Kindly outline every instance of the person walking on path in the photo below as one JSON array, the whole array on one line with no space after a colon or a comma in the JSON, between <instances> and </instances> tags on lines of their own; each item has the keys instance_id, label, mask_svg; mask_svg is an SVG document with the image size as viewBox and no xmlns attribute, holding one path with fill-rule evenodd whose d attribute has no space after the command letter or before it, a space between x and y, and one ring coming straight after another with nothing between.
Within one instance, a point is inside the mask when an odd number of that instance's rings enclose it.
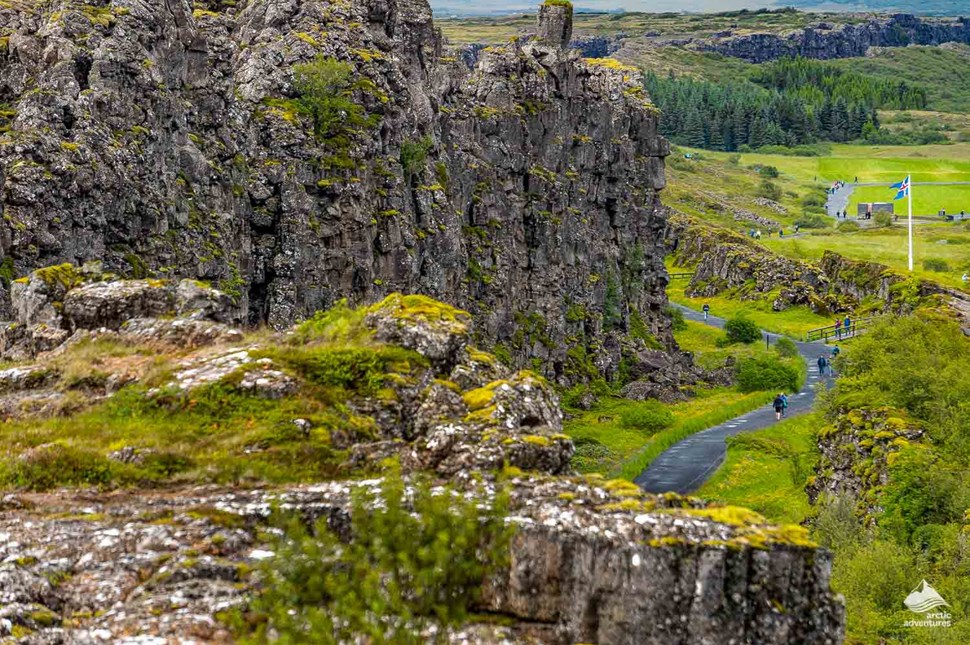
<instances>
[{"instance_id":1,"label":"person walking on path","mask_svg":"<svg viewBox=\"0 0 970 645\"><path fill-rule=\"evenodd\" d=\"M840 340L842 339L842 324L843 322L841 318L837 318L834 325L835 329L835 334L837 339Z\"/></svg>"},{"instance_id":2,"label":"person walking on path","mask_svg":"<svg viewBox=\"0 0 970 645\"><path fill-rule=\"evenodd\" d=\"M775 398L772 404L776 415L776 421L780 421L784 407L783 394L779 393Z\"/></svg>"},{"instance_id":3,"label":"person walking on path","mask_svg":"<svg viewBox=\"0 0 970 645\"><path fill-rule=\"evenodd\" d=\"M782 417L785 417L786 415L787 410L788 406L788 397L785 393L781 393L781 397L783 402L782 411Z\"/></svg>"},{"instance_id":4,"label":"person walking on path","mask_svg":"<svg viewBox=\"0 0 970 645\"><path fill-rule=\"evenodd\" d=\"M705 303L702 308L704 317L704 320L707 321L709 316L710 309L710 305L706 303Z\"/></svg>"},{"instance_id":5,"label":"person walking on path","mask_svg":"<svg viewBox=\"0 0 970 645\"><path fill-rule=\"evenodd\" d=\"M851 319L849 315L846 315L845 319L843 324L846 335L851 337L852 333L851 324Z\"/></svg>"},{"instance_id":6,"label":"person walking on path","mask_svg":"<svg viewBox=\"0 0 970 645\"><path fill-rule=\"evenodd\" d=\"M818 367L820 376L825 376L826 374L827 358L823 355L819 355L817 362Z\"/></svg>"}]
</instances>

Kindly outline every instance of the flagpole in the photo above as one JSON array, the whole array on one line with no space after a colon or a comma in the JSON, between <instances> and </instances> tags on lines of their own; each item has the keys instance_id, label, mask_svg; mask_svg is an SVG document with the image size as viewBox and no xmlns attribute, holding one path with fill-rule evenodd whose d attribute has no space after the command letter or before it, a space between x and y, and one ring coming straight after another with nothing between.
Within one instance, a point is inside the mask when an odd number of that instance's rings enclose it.
<instances>
[{"instance_id":1,"label":"flagpole","mask_svg":"<svg viewBox=\"0 0 970 645\"><path fill-rule=\"evenodd\" d=\"M908 232L909 254L908 263L910 272L913 272L914 268L913 235L913 223L912 200L913 185L912 174L909 178L908 205Z\"/></svg>"}]
</instances>

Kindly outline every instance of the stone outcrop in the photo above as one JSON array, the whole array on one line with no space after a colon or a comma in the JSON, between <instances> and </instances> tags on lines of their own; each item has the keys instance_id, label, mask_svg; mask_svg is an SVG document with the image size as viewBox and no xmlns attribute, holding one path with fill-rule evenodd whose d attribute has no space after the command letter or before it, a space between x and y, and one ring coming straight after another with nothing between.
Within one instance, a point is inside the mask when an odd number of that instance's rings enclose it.
<instances>
[{"instance_id":1,"label":"stone outcrop","mask_svg":"<svg viewBox=\"0 0 970 645\"><path fill-rule=\"evenodd\" d=\"M657 114L643 95L637 71L608 61L587 62L561 47L570 36L566 8L555 3L543 9L539 38L482 51L474 70L445 55L426 0L278 3L268 0L222 3L181 0L115 0L96 7L62 0L16 9L0 7L0 101L11 114L0 135L0 255L13 278L48 265L102 260L105 270L130 278L206 280L234 298L238 314L249 322L285 327L346 297L353 303L374 302L392 292L425 293L475 313L484 338L504 346L519 367L539 358L545 375L564 379L566 351L577 344L596 355L604 310L618 302L621 334L630 312L638 312L662 344L672 344L665 308L661 237L665 216L657 209L668 145L657 133ZM351 100L366 113L365 123L342 137L314 136L312 119L297 108L294 68L320 56L350 63ZM9 309L9 295L0 292L0 318ZM589 314L581 321L566 315L575 306ZM522 319L532 320L524 338Z\"/></svg>"},{"instance_id":2,"label":"stone outcrop","mask_svg":"<svg viewBox=\"0 0 970 645\"><path fill-rule=\"evenodd\" d=\"M633 644L638 643L839 643L844 622L842 603L829 591L830 558L807 542L804 528L770 526L754 513L731 507L708 507L698 500L650 496L602 479L553 479L524 475L510 480L510 522L516 526L509 569L495 572L486 585L479 610L504 618L505 628L486 628L474 642L508 642ZM3 604L0 635L31 633L32 642L96 643L132 639L192 637L196 642L227 642L230 634L214 614L245 602L253 587L252 566L274 554L263 529L273 504L300 512L306 519L326 518L333 529L349 539L349 496L355 486L376 486L374 481L357 484L335 483L276 490L185 489L164 493L9 495L0 502L0 535L14 538L0 541L0 600ZM465 495L487 495L471 485Z\"/></svg>"},{"instance_id":3,"label":"stone outcrop","mask_svg":"<svg viewBox=\"0 0 970 645\"><path fill-rule=\"evenodd\" d=\"M904 47L910 45L938 45L952 42L970 44L970 21L966 18L927 18L903 14L857 23L835 25L827 23L818 23L799 30L781 34L764 33L742 34L728 34L694 42L694 47L757 63L797 56L815 59L829 59L865 56L871 47Z\"/></svg>"},{"instance_id":4,"label":"stone outcrop","mask_svg":"<svg viewBox=\"0 0 970 645\"><path fill-rule=\"evenodd\" d=\"M820 430L817 443L821 455L814 474L806 489L813 504L824 496L834 497L847 496L856 501L858 514L869 522L880 514L879 495L888 480L889 468L897 452L904 447L923 438L924 429L903 410L883 407L856 409L839 415L832 424Z\"/></svg>"},{"instance_id":5,"label":"stone outcrop","mask_svg":"<svg viewBox=\"0 0 970 645\"><path fill-rule=\"evenodd\" d=\"M234 309L227 294L193 280L121 280L111 274L103 273L98 266L89 265L80 269L67 264L38 270L11 285L11 307L16 319L0 327L0 357L7 360L30 360L40 353L53 350L71 339L88 338L91 332L118 331L122 336L141 337L148 340L165 338L164 342L185 347L206 345L217 341L241 337L240 333L226 324L233 322Z\"/></svg>"}]
</instances>

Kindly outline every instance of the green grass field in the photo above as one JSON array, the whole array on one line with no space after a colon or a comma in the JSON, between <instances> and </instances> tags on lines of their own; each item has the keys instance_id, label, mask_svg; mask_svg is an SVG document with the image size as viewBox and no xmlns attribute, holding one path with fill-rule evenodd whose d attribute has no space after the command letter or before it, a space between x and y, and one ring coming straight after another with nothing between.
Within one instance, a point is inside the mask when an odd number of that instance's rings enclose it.
<instances>
[{"instance_id":1,"label":"green grass field","mask_svg":"<svg viewBox=\"0 0 970 645\"><path fill-rule=\"evenodd\" d=\"M790 419L760 431L739 435L728 440L728 450L725 462L717 472L696 494L700 497L749 508L776 522L799 523L810 515L811 510L804 487L817 459L814 442L814 433L823 422L816 413Z\"/></svg>"},{"instance_id":2,"label":"green grass field","mask_svg":"<svg viewBox=\"0 0 970 645\"><path fill-rule=\"evenodd\" d=\"M867 260L881 263L902 272L908 271L907 234L902 218L899 223L890 229L872 229L849 234L830 234L826 235L808 234L789 239L774 238L761 240L765 246L786 256L806 260L817 260L829 249L850 258ZM965 226L954 224L941 225L922 225L915 227L914 244L915 274L919 277L957 288L965 288L961 275L970 269L970 231ZM925 270L923 262L929 259L945 260L950 270L943 272Z\"/></svg>"},{"instance_id":3,"label":"green grass field","mask_svg":"<svg viewBox=\"0 0 970 645\"><path fill-rule=\"evenodd\" d=\"M776 167L791 181L824 185L840 179L852 182L858 177L859 183L895 183L910 173L916 182L970 181L970 144L961 143L952 145L896 146L833 145L830 156L818 157L800 157L784 155L751 153L741 155L740 161L742 165L770 165ZM706 152L702 154L715 158L727 159L729 153Z\"/></svg>"},{"instance_id":4,"label":"green grass field","mask_svg":"<svg viewBox=\"0 0 970 645\"><path fill-rule=\"evenodd\" d=\"M949 213L957 213L962 210L970 213L970 185L954 186L943 186L919 185L919 177L915 177L912 194L914 215L936 215L940 209L945 209ZM860 187L853 190L848 211L851 217L857 213L857 204L872 202L887 202L892 201L897 191L886 187ZM902 199L895 202L895 212L902 217L906 216L908 209L907 199Z\"/></svg>"},{"instance_id":5,"label":"green grass field","mask_svg":"<svg viewBox=\"0 0 970 645\"><path fill-rule=\"evenodd\" d=\"M767 300L751 301L740 301L733 299L729 293L703 298L690 298L684 294L683 289L686 284L682 282L672 282L667 291L669 300L699 311L705 303L711 305L711 315L728 319L738 316L744 316L758 324L760 328L773 333L786 335L799 340L804 339L806 332L828 325L831 321L826 317L814 313L806 307L793 307L782 312L773 312L770 304ZM672 271L679 270L673 267Z\"/></svg>"}]
</instances>

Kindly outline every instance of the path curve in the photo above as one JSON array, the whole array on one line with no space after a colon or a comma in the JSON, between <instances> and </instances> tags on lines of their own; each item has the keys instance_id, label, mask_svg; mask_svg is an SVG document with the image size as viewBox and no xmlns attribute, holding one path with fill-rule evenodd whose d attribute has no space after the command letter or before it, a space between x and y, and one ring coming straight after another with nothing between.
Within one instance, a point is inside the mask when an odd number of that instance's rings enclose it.
<instances>
[{"instance_id":1,"label":"path curve","mask_svg":"<svg viewBox=\"0 0 970 645\"><path fill-rule=\"evenodd\" d=\"M726 457L726 437L765 428L776 422L773 409L768 405L731 420L689 436L671 447L656 458L633 482L650 493L674 492L684 494L695 491L713 475ZM789 397L788 417L796 416L810 411L816 398L814 385L821 382L827 387L833 382L831 377L819 375L816 361L820 354L830 355L830 348L818 342L808 343L796 342L799 352L808 365L808 377L801 391ZM712 316L704 322L703 313L678 305L674 305L684 312L685 318L707 324L717 328L723 328L726 320ZM762 330L762 339L770 335ZM779 334L770 334L773 341Z\"/></svg>"}]
</instances>

